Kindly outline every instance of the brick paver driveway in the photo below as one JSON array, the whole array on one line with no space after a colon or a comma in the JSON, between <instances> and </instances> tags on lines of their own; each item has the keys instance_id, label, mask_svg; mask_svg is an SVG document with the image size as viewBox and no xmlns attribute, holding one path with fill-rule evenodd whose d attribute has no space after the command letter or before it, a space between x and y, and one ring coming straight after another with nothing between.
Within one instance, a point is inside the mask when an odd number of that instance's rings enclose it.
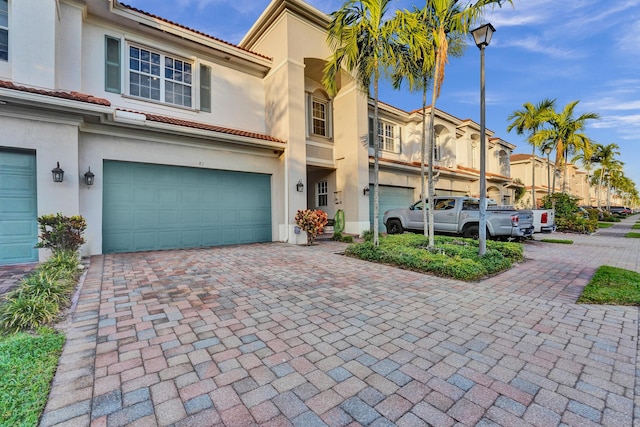
<instances>
[{"instance_id":1,"label":"brick paver driveway","mask_svg":"<svg viewBox=\"0 0 640 427\"><path fill-rule=\"evenodd\" d=\"M463 283L364 262L336 254L345 246L325 241L313 247L271 244L93 257L68 333L68 340L41 425L98 426L148 425L203 426L346 426L453 426L558 426L633 426L637 403L638 308L576 305L575 300L599 264L609 264L640 271L640 240L622 238L634 220L630 219L608 231L592 236L561 236L577 241L573 246L534 242L526 243L527 261L509 271L477 283Z\"/></svg>"}]
</instances>

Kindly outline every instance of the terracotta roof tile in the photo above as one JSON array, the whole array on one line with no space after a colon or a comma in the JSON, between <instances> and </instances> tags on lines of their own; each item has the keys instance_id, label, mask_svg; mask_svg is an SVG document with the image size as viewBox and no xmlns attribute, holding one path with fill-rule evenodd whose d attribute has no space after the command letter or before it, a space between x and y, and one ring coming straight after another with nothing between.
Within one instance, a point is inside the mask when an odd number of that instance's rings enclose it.
<instances>
[{"instance_id":1,"label":"terracotta roof tile","mask_svg":"<svg viewBox=\"0 0 640 427\"><path fill-rule=\"evenodd\" d=\"M533 155L527 154L514 154L510 156L510 161L512 162L526 160L530 160L532 156Z\"/></svg>"},{"instance_id":2,"label":"terracotta roof tile","mask_svg":"<svg viewBox=\"0 0 640 427\"><path fill-rule=\"evenodd\" d=\"M12 82L0 80L0 88L10 89L25 92L48 96L82 102L106 106L110 106L111 104L107 99L95 97L91 95L73 91L56 91L40 89L16 85Z\"/></svg>"},{"instance_id":3,"label":"terracotta roof tile","mask_svg":"<svg viewBox=\"0 0 640 427\"><path fill-rule=\"evenodd\" d=\"M210 35L200 31L175 22L162 17L128 5L123 3L118 3L122 6L130 10L167 23L181 28L216 41L241 50L263 58L271 60L272 58L256 52L246 49L234 44Z\"/></svg>"},{"instance_id":4,"label":"terracotta roof tile","mask_svg":"<svg viewBox=\"0 0 640 427\"><path fill-rule=\"evenodd\" d=\"M233 135L246 137L285 144L286 142L277 138L268 135L247 131L197 122L158 115L135 112L146 116L146 120L155 122L180 126L223 133Z\"/></svg>"}]
</instances>

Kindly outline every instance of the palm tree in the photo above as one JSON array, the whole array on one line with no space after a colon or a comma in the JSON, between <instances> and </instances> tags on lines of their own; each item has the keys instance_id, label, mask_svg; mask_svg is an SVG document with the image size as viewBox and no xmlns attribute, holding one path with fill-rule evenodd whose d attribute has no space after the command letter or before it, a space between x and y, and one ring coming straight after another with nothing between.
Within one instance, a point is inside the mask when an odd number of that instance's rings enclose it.
<instances>
[{"instance_id":1,"label":"palm tree","mask_svg":"<svg viewBox=\"0 0 640 427\"><path fill-rule=\"evenodd\" d=\"M601 166L601 171L599 175L599 184L597 187L597 205L600 209L600 190L603 184L603 180L608 170L621 166L620 162L615 157L620 155L619 146L615 143L611 143L606 145L599 144L595 144L593 156L591 156L592 160L600 164Z\"/></svg>"},{"instance_id":2,"label":"palm tree","mask_svg":"<svg viewBox=\"0 0 640 427\"><path fill-rule=\"evenodd\" d=\"M379 81L382 74L398 55L400 46L396 41L396 33L395 22L385 19L391 0L347 0L340 9L332 13L328 29L328 43L333 53L326 63L322 82L331 96L337 94L337 77L343 67L353 75L360 89L369 96L371 86L373 86L374 113L373 124L374 139L373 143L374 151L374 245L379 245L379 169L378 106Z\"/></svg>"},{"instance_id":3,"label":"palm tree","mask_svg":"<svg viewBox=\"0 0 640 427\"><path fill-rule=\"evenodd\" d=\"M552 143L556 153L555 165L559 164L563 165L563 176L562 193L566 192L566 187L567 167L566 158L570 155L578 151L591 152L593 142L583 133L587 120L600 118L598 114L590 112L582 114L578 118L574 117L574 110L579 101L573 101L566 105L560 113L553 111L547 120L549 128L543 129L536 133L532 138L534 143L539 144ZM555 185L556 174L554 174L553 189Z\"/></svg>"},{"instance_id":4,"label":"palm tree","mask_svg":"<svg viewBox=\"0 0 640 427\"><path fill-rule=\"evenodd\" d=\"M510 132L515 129L518 135L522 135L525 133L529 133L527 140L532 146L532 202L531 206L534 210L536 207L535 182L536 149L539 145L532 138L544 123L550 112L553 111L555 101L547 98L534 105L529 102L524 103L522 110L516 110L506 119L511 122L507 128L507 131Z\"/></svg>"},{"instance_id":5,"label":"palm tree","mask_svg":"<svg viewBox=\"0 0 640 427\"><path fill-rule=\"evenodd\" d=\"M434 44L429 29L421 18L422 11L415 7L413 11L405 11L397 15L400 30L398 40L406 46L404 54L400 56L391 76L393 87L398 90L406 80L410 91L422 91L422 124L420 153L421 157L420 165L421 169L421 193L423 224L427 224L427 211L426 206L427 192L425 188L426 123L426 107L427 93L434 71ZM449 54L455 56L461 56L466 46L462 37L456 37L449 45ZM429 236L429 227L424 227L424 235ZM416 34L429 36L424 38L416 37Z\"/></svg>"},{"instance_id":6,"label":"palm tree","mask_svg":"<svg viewBox=\"0 0 640 427\"><path fill-rule=\"evenodd\" d=\"M429 121L429 135L427 152L429 153L428 166L428 190L429 206L433 205L434 190L433 171L435 128L434 129L436 101L439 97L445 74L445 66L448 61L449 45L450 41L468 33L471 27L482 14L485 6L500 6L505 2L513 4L512 0L480 0L463 5L461 0L426 0L425 7L420 11L421 19L429 30L433 46L434 64L435 69L433 80L432 98ZM429 209L429 218L428 222L429 232L429 246L434 247L433 218L433 209Z\"/></svg>"}]
</instances>

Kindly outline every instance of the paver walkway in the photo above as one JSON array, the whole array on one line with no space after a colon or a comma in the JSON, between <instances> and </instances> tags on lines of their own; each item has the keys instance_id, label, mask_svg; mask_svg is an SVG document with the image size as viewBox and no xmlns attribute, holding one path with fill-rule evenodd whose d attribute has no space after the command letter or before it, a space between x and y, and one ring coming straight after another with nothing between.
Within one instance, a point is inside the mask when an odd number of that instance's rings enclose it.
<instances>
[{"instance_id":1,"label":"paver walkway","mask_svg":"<svg viewBox=\"0 0 640 427\"><path fill-rule=\"evenodd\" d=\"M640 426L638 368L638 307L576 305L576 297L601 263L640 271L640 240L622 238L636 218L629 218L608 231L589 236L554 234L575 240L574 245L527 242L526 261L509 271L477 283L465 283L368 263L336 254L345 246L329 241L308 248L276 243L206 249L93 256L68 333L68 338L41 426L54 426L354 426L635 426Z\"/></svg>"}]
</instances>

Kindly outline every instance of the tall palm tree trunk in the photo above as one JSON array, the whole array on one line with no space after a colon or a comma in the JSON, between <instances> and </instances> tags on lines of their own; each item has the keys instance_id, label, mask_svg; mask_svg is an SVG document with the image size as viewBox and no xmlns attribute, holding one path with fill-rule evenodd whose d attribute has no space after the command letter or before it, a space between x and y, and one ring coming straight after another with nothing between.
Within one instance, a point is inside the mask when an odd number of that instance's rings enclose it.
<instances>
[{"instance_id":1,"label":"tall palm tree trunk","mask_svg":"<svg viewBox=\"0 0 640 427\"><path fill-rule=\"evenodd\" d=\"M435 126L435 107L438 91L438 78L434 77L434 85L432 93L432 98L429 123L429 137L427 150L429 155L428 164L428 204L429 208L428 215L428 227L429 247L431 248L435 247L434 232L434 214L433 210L434 200L434 188L433 173ZM435 70L439 70L441 58L439 54L436 54L435 66Z\"/></svg>"},{"instance_id":2,"label":"tall palm tree trunk","mask_svg":"<svg viewBox=\"0 0 640 427\"><path fill-rule=\"evenodd\" d=\"M422 124L421 147L421 192L422 212L423 230L424 236L429 236L429 230L427 226L427 218L426 201L427 197L425 189L425 155L426 133L426 117L425 113L426 107L427 79L426 77L423 82L422 112Z\"/></svg>"},{"instance_id":3,"label":"tall palm tree trunk","mask_svg":"<svg viewBox=\"0 0 640 427\"><path fill-rule=\"evenodd\" d=\"M378 106L379 80L376 74L374 78L374 125L374 133L373 131L374 139L373 143L374 147L374 225L373 223L374 231L374 246L379 246L379 148L378 125L379 116Z\"/></svg>"},{"instance_id":4,"label":"tall palm tree trunk","mask_svg":"<svg viewBox=\"0 0 640 427\"><path fill-rule=\"evenodd\" d=\"M532 209L536 209L537 205L535 189L535 177L536 173L535 166L536 168L535 144L532 148L532 158L531 156L532 162L532 200L531 207Z\"/></svg>"}]
</instances>

